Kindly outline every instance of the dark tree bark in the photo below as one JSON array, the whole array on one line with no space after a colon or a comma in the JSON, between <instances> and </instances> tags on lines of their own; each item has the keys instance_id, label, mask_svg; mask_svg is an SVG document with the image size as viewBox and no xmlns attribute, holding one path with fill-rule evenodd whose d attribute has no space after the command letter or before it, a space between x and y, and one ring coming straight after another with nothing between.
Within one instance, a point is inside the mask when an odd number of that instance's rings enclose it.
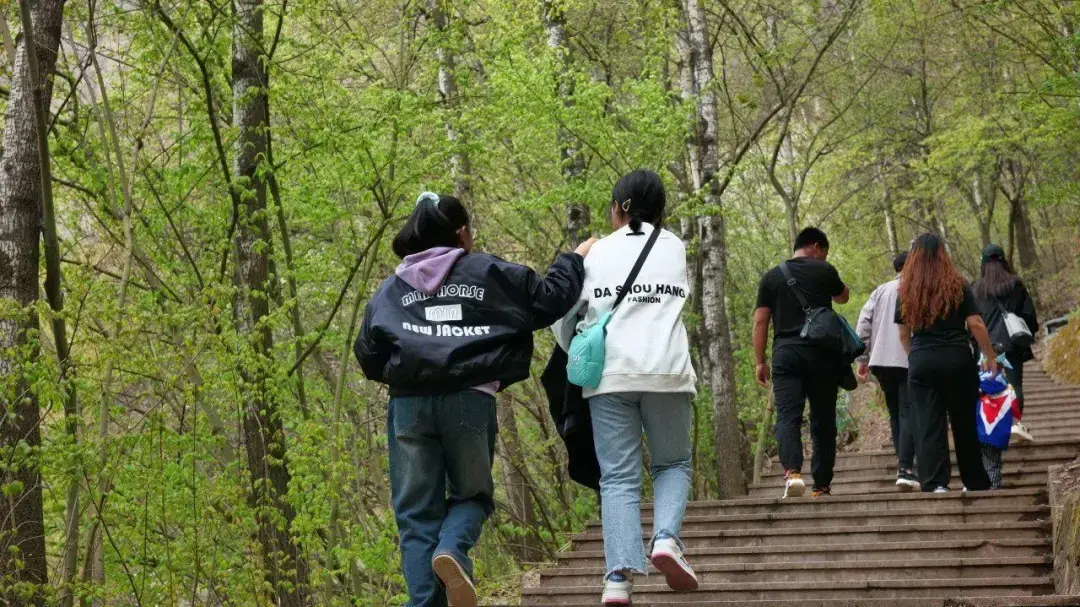
<instances>
[{"instance_id":1,"label":"dark tree bark","mask_svg":"<svg viewBox=\"0 0 1080 607\"><path fill-rule=\"evenodd\" d=\"M234 242L234 282L236 289L233 306L238 333L246 338L255 355L240 367L244 385L243 434L252 486L249 498L255 510L266 577L273 591L272 603L282 607L306 605L308 586L306 566L292 537L294 510L286 500L289 482L284 431L267 372L272 364L269 358L273 348L271 328L264 322L269 313L269 292L270 232L267 215L266 155L267 151L268 83L264 60L262 0L237 0L234 4L232 79L234 122L239 132L235 145L235 184L240 200Z\"/></svg>"},{"instance_id":2,"label":"dark tree bark","mask_svg":"<svg viewBox=\"0 0 1080 607\"><path fill-rule=\"evenodd\" d=\"M540 561L543 557L536 532L537 520L529 479L525 471L526 462L522 450L512 397L507 391L500 395L497 411L498 423L500 430L500 444L503 456L502 470L509 505L515 519L515 524L525 529L525 534L510 549L519 563Z\"/></svg>"},{"instance_id":3,"label":"dark tree bark","mask_svg":"<svg viewBox=\"0 0 1080 607\"><path fill-rule=\"evenodd\" d=\"M36 455L20 453L19 444L40 448L40 414L38 400L22 377L23 364L31 362L40 355L37 346L29 347L27 332L37 328L37 316L29 309L38 299L39 234L42 227L42 184L35 104L47 116L61 31L63 0L35 0L28 7L35 56L28 56L25 31L18 42L3 135L3 157L0 161L0 301L11 300L4 307L12 306L0 319L0 456L6 465L0 473L0 516L0 602L25 605L26 601L12 592L14 583L46 587L48 580L43 515L41 478ZM44 594L36 591L28 602L35 605L44 604ZM37 67L37 91L31 84L31 67Z\"/></svg>"}]
</instances>

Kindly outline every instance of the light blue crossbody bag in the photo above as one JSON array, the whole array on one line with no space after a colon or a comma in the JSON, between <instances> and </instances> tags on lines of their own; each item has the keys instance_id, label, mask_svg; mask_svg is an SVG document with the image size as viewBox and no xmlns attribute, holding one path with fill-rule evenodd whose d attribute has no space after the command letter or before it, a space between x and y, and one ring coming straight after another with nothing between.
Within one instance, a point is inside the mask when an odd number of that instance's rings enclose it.
<instances>
[{"instance_id":1,"label":"light blue crossbody bag","mask_svg":"<svg viewBox=\"0 0 1080 607\"><path fill-rule=\"evenodd\" d=\"M618 294L612 309L603 315L597 323L583 330L572 339L568 352L567 375L569 383L586 388L597 388L603 376L606 352L606 327L618 307L632 287L648 255L659 236L661 228L654 227L631 271Z\"/></svg>"}]
</instances>

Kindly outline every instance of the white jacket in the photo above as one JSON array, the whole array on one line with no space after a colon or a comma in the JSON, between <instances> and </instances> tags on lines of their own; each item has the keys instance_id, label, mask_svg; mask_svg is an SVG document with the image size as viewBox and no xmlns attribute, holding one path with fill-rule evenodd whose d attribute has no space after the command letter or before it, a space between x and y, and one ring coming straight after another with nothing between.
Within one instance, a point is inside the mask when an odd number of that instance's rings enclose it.
<instances>
[{"instance_id":1,"label":"white jacket","mask_svg":"<svg viewBox=\"0 0 1080 607\"><path fill-rule=\"evenodd\" d=\"M686 273L686 249L680 238L666 230L662 230L631 289L613 315L607 326L606 355L603 377L597 389L584 389L584 397L619 392L696 393L696 376L691 363L687 334L680 315L690 293ZM642 224L643 235L633 235L627 226L595 243L585 260L585 282L579 302L571 312L552 327L561 348L566 350L577 331L594 324L610 309L654 227L648 224Z\"/></svg>"}]
</instances>

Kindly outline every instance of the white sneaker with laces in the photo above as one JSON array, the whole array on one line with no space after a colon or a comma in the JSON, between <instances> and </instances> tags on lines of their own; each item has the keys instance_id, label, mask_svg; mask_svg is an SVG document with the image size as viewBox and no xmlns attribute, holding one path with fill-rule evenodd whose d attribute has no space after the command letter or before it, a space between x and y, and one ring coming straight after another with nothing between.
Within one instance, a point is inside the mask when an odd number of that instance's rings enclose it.
<instances>
[{"instance_id":1,"label":"white sneaker with laces","mask_svg":"<svg viewBox=\"0 0 1080 607\"><path fill-rule=\"evenodd\" d=\"M433 570L442 581L446 589L447 598L450 607L477 607L478 603L477 593L472 582L458 561L449 554L439 554L434 557L432 563Z\"/></svg>"},{"instance_id":2,"label":"white sneaker with laces","mask_svg":"<svg viewBox=\"0 0 1080 607\"><path fill-rule=\"evenodd\" d=\"M602 604L606 606L611 605L630 605L633 585L633 579L622 573L616 572L606 576L602 598Z\"/></svg>"},{"instance_id":3,"label":"white sneaker with laces","mask_svg":"<svg viewBox=\"0 0 1080 607\"><path fill-rule=\"evenodd\" d=\"M693 570L685 559L681 548L676 540L672 538L663 538L655 540L650 558L654 567L664 575L668 586L676 592L691 592L698 588L699 583Z\"/></svg>"},{"instance_id":4,"label":"white sneaker with laces","mask_svg":"<svg viewBox=\"0 0 1080 607\"><path fill-rule=\"evenodd\" d=\"M1017 442L1034 442L1034 438L1022 423L1017 422L1012 425L1011 431L1012 437L1014 437Z\"/></svg>"}]
</instances>

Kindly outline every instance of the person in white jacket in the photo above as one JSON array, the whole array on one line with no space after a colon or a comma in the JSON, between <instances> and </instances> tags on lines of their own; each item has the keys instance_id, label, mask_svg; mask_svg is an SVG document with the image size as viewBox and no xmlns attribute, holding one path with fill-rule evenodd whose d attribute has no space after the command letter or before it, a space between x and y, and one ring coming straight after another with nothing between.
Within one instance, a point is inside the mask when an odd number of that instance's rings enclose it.
<instances>
[{"instance_id":1,"label":"person in white jacket","mask_svg":"<svg viewBox=\"0 0 1080 607\"><path fill-rule=\"evenodd\" d=\"M685 560L679 535L691 484L691 420L696 378L691 361L686 330L680 317L689 293L685 245L679 237L661 227L665 204L665 189L659 176L653 171L638 170L621 177L613 189L609 218L614 232L594 244L585 262L585 281L579 305L553 327L561 347L566 349L576 332L590 326L612 309L618 294L653 230L662 230L626 296L608 323L603 377L596 389L583 389L590 407L597 456L601 470L601 494L606 572L603 599L604 605L629 605L634 574L647 574L647 562L641 534L642 430L649 444L654 491L654 530L649 559L675 591L693 591L699 586L696 576Z\"/></svg>"}]
</instances>

